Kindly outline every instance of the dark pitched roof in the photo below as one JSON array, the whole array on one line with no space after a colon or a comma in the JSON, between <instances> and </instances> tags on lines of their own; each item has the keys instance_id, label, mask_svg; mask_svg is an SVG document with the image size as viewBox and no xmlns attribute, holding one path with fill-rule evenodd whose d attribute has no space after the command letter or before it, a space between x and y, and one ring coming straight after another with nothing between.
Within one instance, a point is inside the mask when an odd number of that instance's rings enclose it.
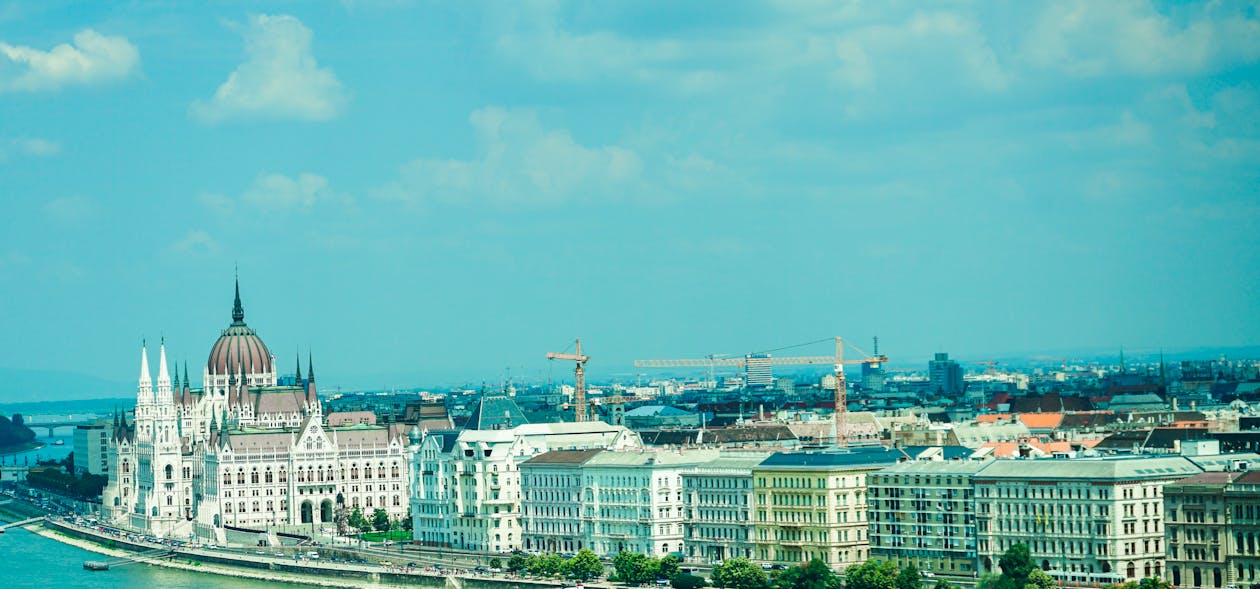
<instances>
[{"instance_id":1,"label":"dark pitched roof","mask_svg":"<svg viewBox=\"0 0 1260 589\"><path fill-rule=\"evenodd\" d=\"M1087 411L1093 408L1091 401L1087 398L1075 396L1063 396L1055 392L1051 392L1043 395L1011 398L1011 412L1021 413L1080 411Z\"/></svg>"},{"instance_id":2,"label":"dark pitched roof","mask_svg":"<svg viewBox=\"0 0 1260 589\"><path fill-rule=\"evenodd\" d=\"M523 462L522 465L557 464L583 464L591 458L603 451L602 449L588 449L584 450L554 450L537 455Z\"/></svg>"},{"instance_id":3,"label":"dark pitched roof","mask_svg":"<svg viewBox=\"0 0 1260 589\"><path fill-rule=\"evenodd\" d=\"M1185 485L1223 485L1232 481L1242 473L1235 472L1205 472L1169 484L1169 487Z\"/></svg>"},{"instance_id":4,"label":"dark pitched roof","mask_svg":"<svg viewBox=\"0 0 1260 589\"><path fill-rule=\"evenodd\" d=\"M698 434L698 430L651 430L639 432L642 439L645 444L654 445L687 445L695 443L696 438Z\"/></svg>"},{"instance_id":5,"label":"dark pitched roof","mask_svg":"<svg viewBox=\"0 0 1260 589\"><path fill-rule=\"evenodd\" d=\"M773 454L759 464L758 468L791 468L862 467L866 466L875 467L894 464L906 458L906 454L899 450L882 448L865 448L843 452L839 451L817 452L786 452Z\"/></svg>"},{"instance_id":6,"label":"dark pitched roof","mask_svg":"<svg viewBox=\"0 0 1260 589\"><path fill-rule=\"evenodd\" d=\"M1111 412L1080 412L1076 413L1068 413L1064 415L1063 420L1060 424L1060 429L1079 429L1099 427L1107 425L1121 420L1120 416Z\"/></svg>"},{"instance_id":7,"label":"dark pitched roof","mask_svg":"<svg viewBox=\"0 0 1260 589\"><path fill-rule=\"evenodd\" d=\"M1209 439L1208 430L1204 428L1155 428L1147 438L1144 447L1149 448L1172 449L1176 446L1174 442L1189 440Z\"/></svg>"},{"instance_id":8,"label":"dark pitched roof","mask_svg":"<svg viewBox=\"0 0 1260 589\"><path fill-rule=\"evenodd\" d=\"M1152 430L1146 429L1136 430L1118 432L1106 437L1093 447L1097 450L1111 449L1122 450L1131 450L1135 444L1139 446L1143 445Z\"/></svg>"},{"instance_id":9,"label":"dark pitched roof","mask_svg":"<svg viewBox=\"0 0 1260 589\"><path fill-rule=\"evenodd\" d=\"M463 425L464 429L488 430L497 429L506 429L529 423L523 412L511 398L501 394L488 394L480 398L471 415Z\"/></svg>"}]
</instances>

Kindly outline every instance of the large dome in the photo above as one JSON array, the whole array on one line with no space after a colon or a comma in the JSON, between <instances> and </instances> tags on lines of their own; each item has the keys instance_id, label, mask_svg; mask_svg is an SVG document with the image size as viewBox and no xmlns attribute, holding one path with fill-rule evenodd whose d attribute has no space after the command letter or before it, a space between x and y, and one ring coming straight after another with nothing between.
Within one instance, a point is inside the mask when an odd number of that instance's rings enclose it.
<instances>
[{"instance_id":1,"label":"large dome","mask_svg":"<svg viewBox=\"0 0 1260 589\"><path fill-rule=\"evenodd\" d=\"M223 375L236 375L243 372L247 374L265 374L273 372L271 355L267 347L254 331L244 323L244 313L240 298L238 282L232 315L233 323L225 330L212 347L207 363L207 368L212 374Z\"/></svg>"}]
</instances>

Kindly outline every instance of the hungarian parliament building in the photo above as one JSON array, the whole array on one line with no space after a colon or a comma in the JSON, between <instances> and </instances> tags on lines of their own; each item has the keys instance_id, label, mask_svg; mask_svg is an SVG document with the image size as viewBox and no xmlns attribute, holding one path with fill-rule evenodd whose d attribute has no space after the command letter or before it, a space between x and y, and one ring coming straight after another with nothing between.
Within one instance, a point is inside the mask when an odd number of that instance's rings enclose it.
<instances>
[{"instance_id":1,"label":"hungarian parliament building","mask_svg":"<svg viewBox=\"0 0 1260 589\"><path fill-rule=\"evenodd\" d=\"M374 419L347 420L325 415L318 397L312 361L308 358L304 379L299 359L293 384L278 385L276 359L253 329L247 326L238 282L231 323L211 346L200 389L190 387L187 364L181 376L176 365L173 376L163 341L159 350L156 387L152 379L147 348L142 348L134 418L117 417L108 454L109 481L103 495L104 515L113 523L168 538L198 537L223 543L227 530L270 532L295 531L331 526L337 510L359 508L366 515L383 508L393 520L409 517L409 462L421 432L401 424L377 425Z\"/></svg>"}]
</instances>

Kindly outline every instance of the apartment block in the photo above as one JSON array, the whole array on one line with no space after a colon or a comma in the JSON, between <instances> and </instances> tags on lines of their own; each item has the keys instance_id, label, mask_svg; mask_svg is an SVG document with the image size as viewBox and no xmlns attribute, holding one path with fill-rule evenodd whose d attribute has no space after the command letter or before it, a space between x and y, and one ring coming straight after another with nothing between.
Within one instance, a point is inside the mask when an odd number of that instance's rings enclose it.
<instances>
[{"instance_id":1,"label":"apartment block","mask_svg":"<svg viewBox=\"0 0 1260 589\"><path fill-rule=\"evenodd\" d=\"M684 512L684 540L688 559L711 563L734 557L753 558L751 538L753 525L753 485L752 468L766 459L771 452L724 452L722 456L682 474Z\"/></svg>"},{"instance_id":2,"label":"apartment block","mask_svg":"<svg viewBox=\"0 0 1260 589\"><path fill-rule=\"evenodd\" d=\"M816 558L838 570L864 560L870 556L867 514L867 477L869 473L894 465L907 455L899 451L880 448L867 448L848 451L779 453L772 455L752 469L755 518L752 541L755 560L792 566Z\"/></svg>"},{"instance_id":3,"label":"apartment block","mask_svg":"<svg viewBox=\"0 0 1260 589\"><path fill-rule=\"evenodd\" d=\"M900 568L912 564L921 570L952 574L971 575L976 571L977 559L975 503L973 492L974 476L988 466L990 461L914 461L901 463L868 476L871 556L895 562Z\"/></svg>"}]
</instances>

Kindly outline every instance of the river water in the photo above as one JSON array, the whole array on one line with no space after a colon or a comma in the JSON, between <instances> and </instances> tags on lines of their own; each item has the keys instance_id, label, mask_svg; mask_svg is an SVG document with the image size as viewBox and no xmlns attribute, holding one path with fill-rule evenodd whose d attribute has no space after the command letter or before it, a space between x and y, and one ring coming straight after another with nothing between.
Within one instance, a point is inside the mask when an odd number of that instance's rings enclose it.
<instances>
[{"instance_id":1,"label":"river water","mask_svg":"<svg viewBox=\"0 0 1260 589\"><path fill-rule=\"evenodd\" d=\"M143 564L131 564L106 571L88 571L81 566L85 560L110 560L107 556L94 553L43 537L23 529L12 529L0 535L0 557L5 577L3 589L51 588L60 589L280 589L310 588L305 585L261 581L157 567Z\"/></svg>"}]
</instances>

